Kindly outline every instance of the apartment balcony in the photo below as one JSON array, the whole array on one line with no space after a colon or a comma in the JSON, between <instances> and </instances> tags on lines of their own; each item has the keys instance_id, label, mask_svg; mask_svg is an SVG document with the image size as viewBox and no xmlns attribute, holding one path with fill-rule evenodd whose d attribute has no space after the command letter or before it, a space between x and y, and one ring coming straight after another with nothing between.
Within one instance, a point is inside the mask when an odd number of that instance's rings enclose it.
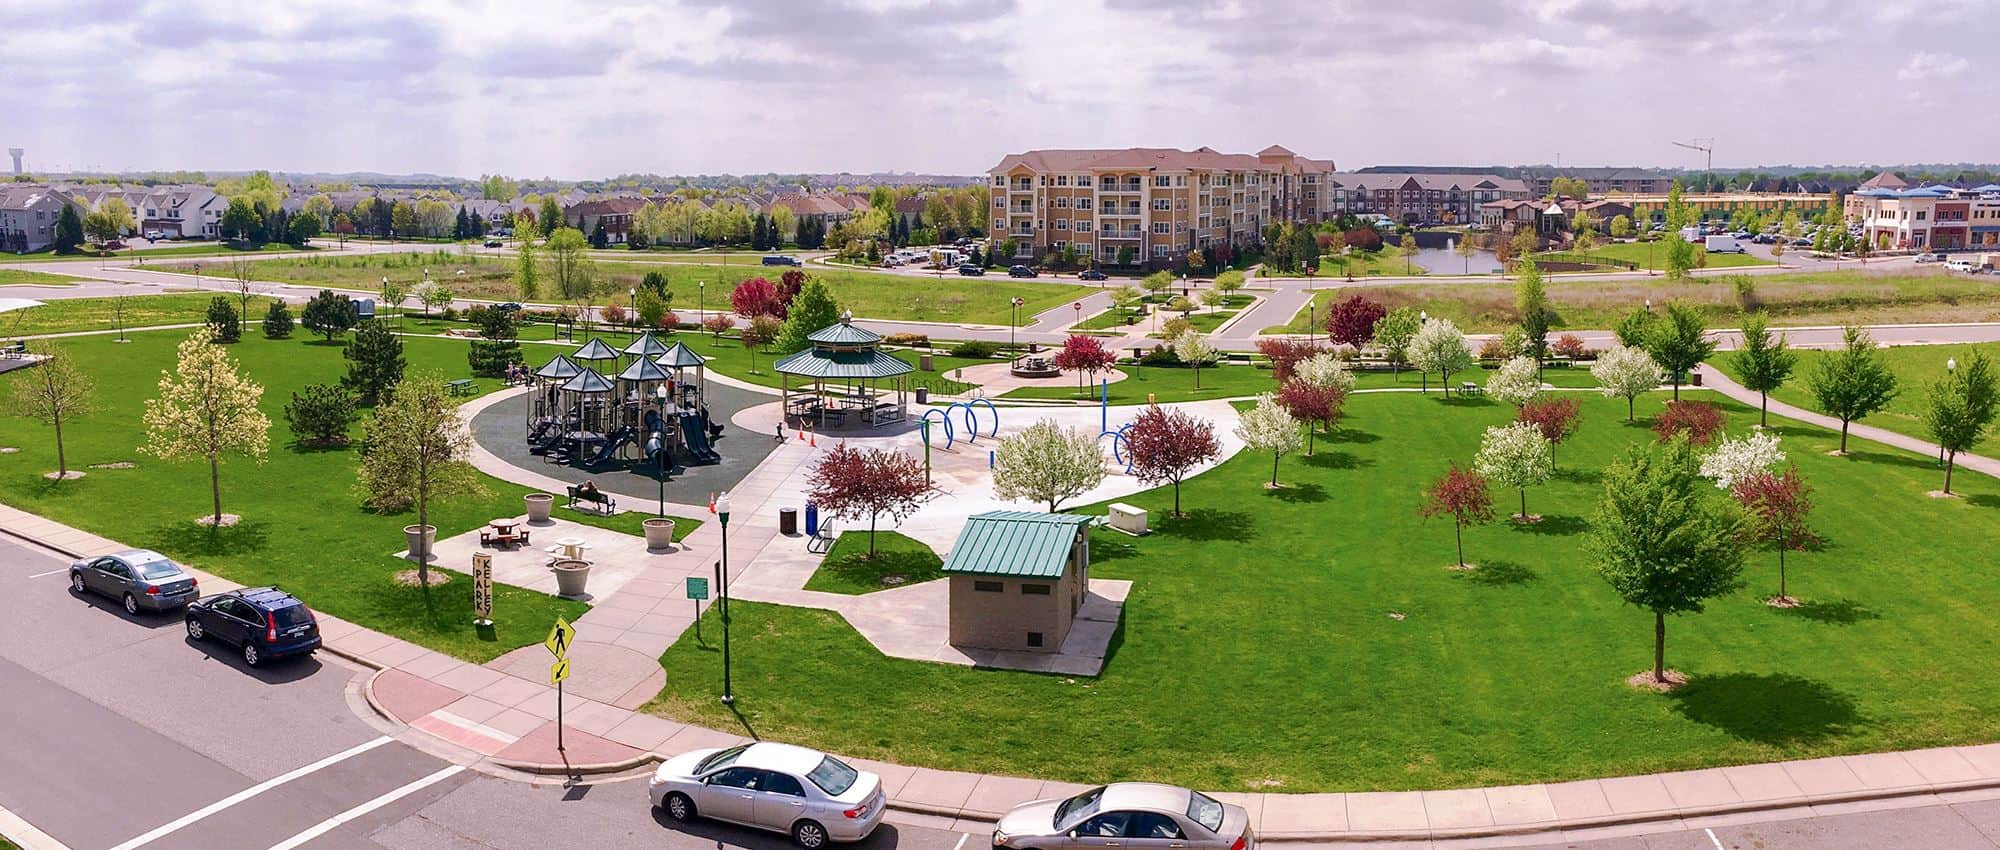
<instances>
[{"instance_id":1,"label":"apartment balcony","mask_svg":"<svg viewBox=\"0 0 2000 850\"><path fill-rule=\"evenodd\" d=\"M1140 238L1144 235L1144 231L1136 230L1124 230L1122 231L1100 231L1096 234L1100 240L1116 239L1121 240L1135 240Z\"/></svg>"}]
</instances>

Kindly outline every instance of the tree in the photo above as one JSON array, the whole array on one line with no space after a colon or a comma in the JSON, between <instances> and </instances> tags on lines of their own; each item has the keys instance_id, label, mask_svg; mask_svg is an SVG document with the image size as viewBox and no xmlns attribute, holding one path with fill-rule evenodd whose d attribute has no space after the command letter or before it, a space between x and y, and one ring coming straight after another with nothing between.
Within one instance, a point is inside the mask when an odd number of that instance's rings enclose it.
<instances>
[{"instance_id":1,"label":"tree","mask_svg":"<svg viewBox=\"0 0 2000 850\"><path fill-rule=\"evenodd\" d=\"M355 485L369 507L380 512L399 511L415 505L419 530L429 531L428 506L432 501L483 495L486 491L470 461L473 439L468 423L461 417L442 374L422 371L401 382L393 398L377 410L364 429L365 446ZM420 587L428 589L428 534L419 534L416 555Z\"/></svg>"},{"instance_id":2,"label":"tree","mask_svg":"<svg viewBox=\"0 0 2000 850\"><path fill-rule=\"evenodd\" d=\"M1304 441L1300 432L1300 422L1269 392L1259 394L1253 407L1241 414L1234 433L1251 450L1271 453L1273 457L1272 476L1268 486L1272 489L1278 488L1278 464L1283 455L1296 451Z\"/></svg>"},{"instance_id":3,"label":"tree","mask_svg":"<svg viewBox=\"0 0 2000 850\"><path fill-rule=\"evenodd\" d=\"M523 362L522 348L517 339L517 321L515 313L481 306L467 311L467 319L478 327L480 338L471 341L468 351L468 364L473 374L483 376L502 376L509 367Z\"/></svg>"},{"instance_id":4,"label":"tree","mask_svg":"<svg viewBox=\"0 0 2000 850\"><path fill-rule=\"evenodd\" d=\"M1653 682L1670 685L1664 664L1667 615L1702 612L1705 600L1736 589L1742 568L1742 521L1735 507L1701 483L1695 454L1686 440L1676 439L1665 443L1636 445L1604 472L1605 491L1591 526L1591 548L1597 559L1599 572L1626 603L1652 611L1655 616Z\"/></svg>"},{"instance_id":5,"label":"tree","mask_svg":"<svg viewBox=\"0 0 2000 850\"><path fill-rule=\"evenodd\" d=\"M387 399L404 376L405 364L402 340L379 321L371 320L359 324L352 341L342 352L348 363L347 373L341 384L355 393L359 404L373 406Z\"/></svg>"},{"instance_id":6,"label":"tree","mask_svg":"<svg viewBox=\"0 0 2000 850\"><path fill-rule=\"evenodd\" d=\"M1399 374L1400 366L1408 362L1409 351L1414 338L1421 329L1420 311L1410 307L1401 307L1391 311L1378 320L1372 331L1374 342L1382 348L1392 365L1392 374Z\"/></svg>"},{"instance_id":7,"label":"tree","mask_svg":"<svg viewBox=\"0 0 2000 850\"><path fill-rule=\"evenodd\" d=\"M262 386L244 377L225 349L213 343L206 328L197 330L179 345L175 370L161 374L158 397L148 401L142 419L147 429L147 443L139 449L168 462L197 458L206 460L210 471L213 512L206 522L212 529L224 525L220 501L219 466L225 455L240 454L262 463L268 449L270 421L258 406L263 394Z\"/></svg>"},{"instance_id":8,"label":"tree","mask_svg":"<svg viewBox=\"0 0 2000 850\"><path fill-rule=\"evenodd\" d=\"M1445 396L1449 397L1450 390L1449 381L1451 375L1471 367L1475 359L1462 332L1449 320L1433 318L1423 322L1422 326L1410 343L1410 362L1425 375L1435 372L1439 375Z\"/></svg>"},{"instance_id":9,"label":"tree","mask_svg":"<svg viewBox=\"0 0 2000 850\"><path fill-rule=\"evenodd\" d=\"M64 421L89 416L95 405L93 383L64 351L38 343L31 347L31 353L45 358L33 368L18 370L11 384L12 411L53 428L58 458L57 482L69 479L63 430Z\"/></svg>"},{"instance_id":10,"label":"tree","mask_svg":"<svg viewBox=\"0 0 2000 850\"><path fill-rule=\"evenodd\" d=\"M1487 394L1501 401L1519 408L1533 401L1542 392L1542 384L1537 373L1536 362L1528 356L1518 356L1507 361L1489 377L1486 386Z\"/></svg>"},{"instance_id":11,"label":"tree","mask_svg":"<svg viewBox=\"0 0 2000 850\"><path fill-rule=\"evenodd\" d=\"M763 277L755 277L742 282L731 291L730 302L736 313L746 319L754 319L761 316L770 316L782 319L786 312L775 285Z\"/></svg>"},{"instance_id":12,"label":"tree","mask_svg":"<svg viewBox=\"0 0 2000 850\"><path fill-rule=\"evenodd\" d=\"M586 300L594 293L595 279L595 263L588 254L588 244L580 230L567 227L557 227L547 238L543 246L548 255L550 276L555 284L558 295L565 300Z\"/></svg>"},{"instance_id":13,"label":"tree","mask_svg":"<svg viewBox=\"0 0 2000 850\"><path fill-rule=\"evenodd\" d=\"M116 239L124 234L137 232L137 225L134 210L121 196L107 196L98 204L98 211L113 230L111 238Z\"/></svg>"},{"instance_id":14,"label":"tree","mask_svg":"<svg viewBox=\"0 0 2000 850\"><path fill-rule=\"evenodd\" d=\"M320 235L322 228L321 220L316 216L308 212L302 212L290 220L288 231L288 243L297 246L304 246L312 239Z\"/></svg>"},{"instance_id":15,"label":"tree","mask_svg":"<svg viewBox=\"0 0 2000 850\"><path fill-rule=\"evenodd\" d=\"M1621 214L1613 217L1610 223L1610 234L1617 239L1623 239L1630 238L1634 232L1634 224L1629 216Z\"/></svg>"},{"instance_id":16,"label":"tree","mask_svg":"<svg viewBox=\"0 0 2000 850\"><path fill-rule=\"evenodd\" d=\"M538 261L535 248L531 240L524 238L517 243L517 254L514 275L517 296L524 301L536 298L539 287Z\"/></svg>"},{"instance_id":17,"label":"tree","mask_svg":"<svg viewBox=\"0 0 2000 850\"><path fill-rule=\"evenodd\" d=\"M1516 422L1534 426L1550 444L1551 465L1554 465L1556 448L1572 434L1579 424L1580 404L1572 398L1537 398L1519 406Z\"/></svg>"},{"instance_id":18,"label":"tree","mask_svg":"<svg viewBox=\"0 0 2000 850\"><path fill-rule=\"evenodd\" d=\"M1116 355L1106 349L1098 338L1083 334L1070 334L1054 358L1054 365L1061 369L1074 372L1078 377L1079 395L1083 394L1087 379L1092 379L1099 372L1110 368L1116 362Z\"/></svg>"},{"instance_id":19,"label":"tree","mask_svg":"<svg viewBox=\"0 0 2000 850\"><path fill-rule=\"evenodd\" d=\"M1629 348L1645 348L1656 321L1654 314L1646 307L1635 308L1620 320L1614 331L1619 344Z\"/></svg>"},{"instance_id":20,"label":"tree","mask_svg":"<svg viewBox=\"0 0 2000 850\"><path fill-rule=\"evenodd\" d=\"M1135 287L1128 283L1123 283L1110 290L1108 294L1115 308L1123 312L1129 312L1142 303L1145 296ZM1218 278L1218 287L1220 282Z\"/></svg>"},{"instance_id":21,"label":"tree","mask_svg":"<svg viewBox=\"0 0 2000 850\"><path fill-rule=\"evenodd\" d=\"M1786 455L1778 446L1779 440L1775 435L1760 431L1743 438L1726 438L1700 460L1701 477L1714 481L1716 488L1727 491L1732 490L1741 482L1765 471L1785 460Z\"/></svg>"},{"instance_id":22,"label":"tree","mask_svg":"<svg viewBox=\"0 0 2000 850\"><path fill-rule=\"evenodd\" d=\"M1355 376L1347 368L1344 362L1331 351L1319 351L1295 365L1293 378L1319 386L1329 387L1340 390L1344 393L1354 391L1356 383Z\"/></svg>"},{"instance_id":23,"label":"tree","mask_svg":"<svg viewBox=\"0 0 2000 850\"><path fill-rule=\"evenodd\" d=\"M1957 454L1971 450L1993 421L1996 384L1991 361L1975 348L1970 354L1966 363L1948 370L1944 378L1929 387L1924 419L1927 430L1944 452L1945 476L1943 493L1949 494Z\"/></svg>"},{"instance_id":24,"label":"tree","mask_svg":"<svg viewBox=\"0 0 2000 850\"><path fill-rule=\"evenodd\" d=\"M810 500L829 515L852 521L867 517L869 524L869 559L876 556L875 534L878 520L885 513L898 524L940 492L929 483L926 470L921 461L896 451L872 448L855 449L842 442L825 454L815 465L806 484Z\"/></svg>"},{"instance_id":25,"label":"tree","mask_svg":"<svg viewBox=\"0 0 2000 850\"><path fill-rule=\"evenodd\" d=\"M1228 301L1228 295L1215 288L1210 288L1202 290L1198 297L1201 304L1212 311L1226 305Z\"/></svg>"},{"instance_id":26,"label":"tree","mask_svg":"<svg viewBox=\"0 0 2000 850\"><path fill-rule=\"evenodd\" d=\"M55 253L60 254L76 253L85 242L85 229L81 214L74 203L64 203L59 213L52 242Z\"/></svg>"},{"instance_id":27,"label":"tree","mask_svg":"<svg viewBox=\"0 0 2000 850\"><path fill-rule=\"evenodd\" d=\"M1258 352L1270 361L1274 379L1281 385L1292 377L1297 364L1317 354L1320 350L1313 340L1290 337L1261 337L1256 341Z\"/></svg>"},{"instance_id":28,"label":"tree","mask_svg":"<svg viewBox=\"0 0 2000 850\"><path fill-rule=\"evenodd\" d=\"M118 239L120 235L120 229L114 220L102 211L94 211L84 216L82 226L85 234L91 242L101 247Z\"/></svg>"},{"instance_id":29,"label":"tree","mask_svg":"<svg viewBox=\"0 0 2000 850\"><path fill-rule=\"evenodd\" d=\"M1465 261L1464 271L1469 272L1469 261L1479 253L1479 244L1469 232L1452 245L1453 252Z\"/></svg>"},{"instance_id":30,"label":"tree","mask_svg":"<svg viewBox=\"0 0 2000 850\"><path fill-rule=\"evenodd\" d=\"M540 235L545 238L552 237L557 230L563 228L564 220L561 208L556 198L551 194L542 199L539 211L535 219ZM578 237L583 237L579 230Z\"/></svg>"},{"instance_id":31,"label":"tree","mask_svg":"<svg viewBox=\"0 0 2000 850\"><path fill-rule=\"evenodd\" d=\"M1896 378L1882 359L1871 336L1861 328L1849 326L1844 331L1844 348L1838 352L1818 360L1815 371L1809 378L1809 386L1821 411L1840 419L1842 424L1840 453L1846 454L1849 424L1884 408L1898 394Z\"/></svg>"},{"instance_id":32,"label":"tree","mask_svg":"<svg viewBox=\"0 0 2000 850\"><path fill-rule=\"evenodd\" d=\"M1100 484L1105 475L1101 449L1095 436L1073 427L1065 428L1044 417L1018 433L1002 439L995 453L993 480L996 495L1003 499L1029 501L1046 504L1048 512L1055 513L1063 501L1082 495Z\"/></svg>"},{"instance_id":33,"label":"tree","mask_svg":"<svg viewBox=\"0 0 2000 850\"><path fill-rule=\"evenodd\" d=\"M776 341L775 352L781 355L789 354L809 348L811 344L809 337L813 333L843 321L842 314L829 289L820 280L808 278L786 309L783 323Z\"/></svg>"},{"instance_id":34,"label":"tree","mask_svg":"<svg viewBox=\"0 0 2000 850\"><path fill-rule=\"evenodd\" d=\"M456 296L449 287L436 281L427 279L414 286L413 296L423 305L426 316L441 312L451 304Z\"/></svg>"},{"instance_id":35,"label":"tree","mask_svg":"<svg viewBox=\"0 0 2000 850\"><path fill-rule=\"evenodd\" d=\"M288 339L292 333L294 321L288 306L282 299L274 299L269 306L261 328L267 339Z\"/></svg>"},{"instance_id":36,"label":"tree","mask_svg":"<svg viewBox=\"0 0 2000 850\"><path fill-rule=\"evenodd\" d=\"M1551 322L1551 314L1542 274L1537 263L1533 259L1525 258L1518 264L1515 288L1515 304L1526 346L1526 352L1534 361L1539 377L1540 366L1547 353L1547 338Z\"/></svg>"},{"instance_id":37,"label":"tree","mask_svg":"<svg viewBox=\"0 0 2000 850\"><path fill-rule=\"evenodd\" d=\"M1761 311L1746 314L1741 328L1742 348L1732 356L1743 386L1760 394L1760 426L1768 425L1768 394L1777 390L1788 380L1796 364L1796 354L1789 350L1787 339L1780 335L1774 339L1767 326L1768 316Z\"/></svg>"},{"instance_id":38,"label":"tree","mask_svg":"<svg viewBox=\"0 0 2000 850\"><path fill-rule=\"evenodd\" d=\"M339 384L315 384L306 386L301 392L294 392L284 410L284 416L297 442L304 446L315 447L345 445L348 441L348 431L357 414L354 396Z\"/></svg>"},{"instance_id":39,"label":"tree","mask_svg":"<svg viewBox=\"0 0 2000 850\"><path fill-rule=\"evenodd\" d=\"M352 303L346 295L323 289L307 303L301 314L301 324L309 331L320 334L329 342L353 327L356 321L356 312Z\"/></svg>"},{"instance_id":40,"label":"tree","mask_svg":"<svg viewBox=\"0 0 2000 850\"><path fill-rule=\"evenodd\" d=\"M1783 607L1794 607L1798 601L1787 594L1785 555L1786 551L1803 551L1817 545L1818 539L1808 523L1811 510L1811 487L1805 482L1794 465L1780 475L1762 469L1736 482L1729 491L1744 509L1751 539L1772 544L1779 556L1780 576L1780 593L1769 603Z\"/></svg>"},{"instance_id":41,"label":"tree","mask_svg":"<svg viewBox=\"0 0 2000 850\"><path fill-rule=\"evenodd\" d=\"M217 295L212 298L208 307L205 320L214 342L222 344L236 343L241 337L241 318L226 296Z\"/></svg>"},{"instance_id":42,"label":"tree","mask_svg":"<svg viewBox=\"0 0 2000 850\"><path fill-rule=\"evenodd\" d=\"M1435 481L1426 489L1424 499L1419 508L1419 515L1426 519L1439 516L1449 516L1453 519L1457 549L1457 566L1461 569L1467 568L1464 557L1462 535L1463 529L1470 525L1487 523L1493 519L1493 505L1485 478L1475 471L1463 469L1453 464L1446 474Z\"/></svg>"},{"instance_id":43,"label":"tree","mask_svg":"<svg viewBox=\"0 0 2000 850\"><path fill-rule=\"evenodd\" d=\"M1141 284L1152 296L1155 300L1159 300L1175 283L1175 277L1169 272L1162 270L1147 275L1142 279Z\"/></svg>"},{"instance_id":44,"label":"tree","mask_svg":"<svg viewBox=\"0 0 2000 850\"><path fill-rule=\"evenodd\" d=\"M1553 473L1553 457L1550 443L1535 425L1517 422L1512 424L1487 428L1474 462L1474 469L1487 480L1507 486L1516 487L1520 492L1520 513L1514 517L1516 522L1529 523L1539 520L1528 513L1525 500L1525 487L1544 484Z\"/></svg>"},{"instance_id":45,"label":"tree","mask_svg":"<svg viewBox=\"0 0 2000 850\"><path fill-rule=\"evenodd\" d=\"M394 278L385 276L382 280L378 292L380 299L380 303L385 311L394 310L399 323L403 304L409 297L409 287Z\"/></svg>"},{"instance_id":46,"label":"tree","mask_svg":"<svg viewBox=\"0 0 2000 850\"><path fill-rule=\"evenodd\" d=\"M1203 365L1213 361L1217 355L1217 349L1208 342L1206 335L1197 331L1189 330L1178 335L1173 341L1172 347L1176 356L1193 370L1195 389L1200 389L1200 371Z\"/></svg>"},{"instance_id":47,"label":"tree","mask_svg":"<svg viewBox=\"0 0 2000 850\"><path fill-rule=\"evenodd\" d=\"M662 327L662 321L668 314L668 304L658 293L651 289L641 288L636 296L634 308L640 322L644 327L651 328Z\"/></svg>"},{"instance_id":48,"label":"tree","mask_svg":"<svg viewBox=\"0 0 2000 850\"><path fill-rule=\"evenodd\" d=\"M1331 305L1328 311L1326 328L1330 341L1337 345L1343 344L1353 346L1357 351L1375 339L1376 326L1388 313L1387 307L1358 293Z\"/></svg>"},{"instance_id":49,"label":"tree","mask_svg":"<svg viewBox=\"0 0 2000 850\"><path fill-rule=\"evenodd\" d=\"M248 198L237 197L230 200L220 221L220 229L223 237L246 241L253 240L257 232L262 226L262 219Z\"/></svg>"},{"instance_id":50,"label":"tree","mask_svg":"<svg viewBox=\"0 0 2000 850\"><path fill-rule=\"evenodd\" d=\"M1344 413L1344 402L1348 391L1339 386L1318 384L1298 377L1281 383L1277 399L1295 419L1307 424L1307 456L1313 455L1316 433L1321 427L1331 433Z\"/></svg>"},{"instance_id":51,"label":"tree","mask_svg":"<svg viewBox=\"0 0 2000 850\"><path fill-rule=\"evenodd\" d=\"M1618 345L1600 354L1589 370L1600 386L1600 392L1607 397L1624 397L1628 402L1628 423L1634 421L1635 400L1640 395L1657 389L1665 379L1664 372L1647 351L1641 348Z\"/></svg>"},{"instance_id":52,"label":"tree","mask_svg":"<svg viewBox=\"0 0 2000 850\"><path fill-rule=\"evenodd\" d=\"M1213 423L1177 409L1165 409L1153 404L1138 415L1124 431L1131 473L1142 482L1153 485L1172 483L1175 495L1173 517L1181 518L1180 484L1197 466L1215 459L1220 453L1220 445L1215 436Z\"/></svg>"},{"instance_id":53,"label":"tree","mask_svg":"<svg viewBox=\"0 0 2000 850\"><path fill-rule=\"evenodd\" d=\"M1669 303L1665 320L1653 328L1647 339L1646 347L1656 363L1663 368L1672 384L1675 400L1679 399L1678 390L1688 373L1712 354L1717 345L1716 341L1707 337L1700 313L1690 306L1678 303Z\"/></svg>"},{"instance_id":54,"label":"tree","mask_svg":"<svg viewBox=\"0 0 2000 850\"><path fill-rule=\"evenodd\" d=\"M739 336L740 341L745 349L750 361L750 374L759 374L755 365L755 353L758 349L767 345L778 337L782 323L775 317L767 314L754 316L744 327Z\"/></svg>"},{"instance_id":55,"label":"tree","mask_svg":"<svg viewBox=\"0 0 2000 850\"><path fill-rule=\"evenodd\" d=\"M1245 275L1241 270L1227 269L1218 273L1214 279L1214 287L1226 294L1232 295L1243 288L1246 282Z\"/></svg>"},{"instance_id":56,"label":"tree","mask_svg":"<svg viewBox=\"0 0 2000 850\"><path fill-rule=\"evenodd\" d=\"M1669 401L1661 413L1654 420L1654 429L1659 442L1667 442L1678 436L1684 437L1692 446L1701 447L1711 444L1721 432L1727 420L1720 408L1711 403L1691 401Z\"/></svg>"},{"instance_id":57,"label":"tree","mask_svg":"<svg viewBox=\"0 0 2000 850\"><path fill-rule=\"evenodd\" d=\"M701 324L703 328L709 331L715 339L719 340L720 335L734 328L736 323L733 316L721 313L714 313L702 319Z\"/></svg>"}]
</instances>

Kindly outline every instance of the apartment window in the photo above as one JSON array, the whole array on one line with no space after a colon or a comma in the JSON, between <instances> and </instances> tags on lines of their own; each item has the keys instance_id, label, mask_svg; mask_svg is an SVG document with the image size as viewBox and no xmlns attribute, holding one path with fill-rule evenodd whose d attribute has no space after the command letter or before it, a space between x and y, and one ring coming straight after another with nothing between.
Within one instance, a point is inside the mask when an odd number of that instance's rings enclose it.
<instances>
[{"instance_id":1,"label":"apartment window","mask_svg":"<svg viewBox=\"0 0 2000 850\"><path fill-rule=\"evenodd\" d=\"M1069 186L1069 179L1068 175L1058 175L1056 178L1056 186Z\"/></svg>"},{"instance_id":2,"label":"apartment window","mask_svg":"<svg viewBox=\"0 0 2000 850\"><path fill-rule=\"evenodd\" d=\"M1920 221L1925 220L1926 216L1926 212L1920 210L1915 213L1915 219Z\"/></svg>"},{"instance_id":3,"label":"apartment window","mask_svg":"<svg viewBox=\"0 0 2000 850\"><path fill-rule=\"evenodd\" d=\"M1187 202L1185 198L1175 199L1175 208L1179 210L1187 210Z\"/></svg>"},{"instance_id":4,"label":"apartment window","mask_svg":"<svg viewBox=\"0 0 2000 850\"><path fill-rule=\"evenodd\" d=\"M1066 196L1060 196L1055 199L1055 207L1061 209L1068 209L1070 199Z\"/></svg>"},{"instance_id":5,"label":"apartment window","mask_svg":"<svg viewBox=\"0 0 2000 850\"><path fill-rule=\"evenodd\" d=\"M1079 210L1086 210L1091 209L1093 203L1090 198L1085 197L1075 199L1075 208Z\"/></svg>"},{"instance_id":6,"label":"apartment window","mask_svg":"<svg viewBox=\"0 0 2000 850\"><path fill-rule=\"evenodd\" d=\"M1051 585L1045 584L1035 584L1025 583L1021 585L1021 593L1024 595L1051 595L1052 590Z\"/></svg>"},{"instance_id":7,"label":"apartment window","mask_svg":"<svg viewBox=\"0 0 2000 850\"><path fill-rule=\"evenodd\" d=\"M1162 245L1154 245L1151 249L1151 255L1155 258L1165 258L1169 256L1169 250L1168 246Z\"/></svg>"},{"instance_id":8,"label":"apartment window","mask_svg":"<svg viewBox=\"0 0 2000 850\"><path fill-rule=\"evenodd\" d=\"M1186 184L1186 177L1183 175L1176 175L1174 178L1174 186L1179 187L1184 187Z\"/></svg>"},{"instance_id":9,"label":"apartment window","mask_svg":"<svg viewBox=\"0 0 2000 850\"><path fill-rule=\"evenodd\" d=\"M976 592L986 592L997 593L1004 592L1004 584L998 581L974 580L973 587Z\"/></svg>"},{"instance_id":10,"label":"apartment window","mask_svg":"<svg viewBox=\"0 0 2000 850\"><path fill-rule=\"evenodd\" d=\"M1205 229L1210 228L1210 219L1206 216L1202 216L1198 222L1198 227Z\"/></svg>"},{"instance_id":11,"label":"apartment window","mask_svg":"<svg viewBox=\"0 0 2000 850\"><path fill-rule=\"evenodd\" d=\"M999 175L993 176L993 185L1002 187L1006 185L1006 180L1005 176Z\"/></svg>"},{"instance_id":12,"label":"apartment window","mask_svg":"<svg viewBox=\"0 0 2000 850\"><path fill-rule=\"evenodd\" d=\"M1067 230L1069 221L1068 219L1054 219L1055 229L1060 230Z\"/></svg>"},{"instance_id":13,"label":"apartment window","mask_svg":"<svg viewBox=\"0 0 2000 850\"><path fill-rule=\"evenodd\" d=\"M1176 229L1177 232L1186 232L1188 229L1188 223L1185 221L1177 222Z\"/></svg>"},{"instance_id":14,"label":"apartment window","mask_svg":"<svg viewBox=\"0 0 2000 850\"><path fill-rule=\"evenodd\" d=\"M1152 225L1152 232L1156 234L1166 234L1170 232L1170 224L1167 222L1154 222Z\"/></svg>"},{"instance_id":15,"label":"apartment window","mask_svg":"<svg viewBox=\"0 0 2000 850\"><path fill-rule=\"evenodd\" d=\"M1094 177L1091 175L1081 175L1076 178L1076 185L1082 187L1092 187L1094 184Z\"/></svg>"},{"instance_id":16,"label":"apartment window","mask_svg":"<svg viewBox=\"0 0 2000 850\"><path fill-rule=\"evenodd\" d=\"M1090 219L1076 219L1074 223L1074 230L1080 232L1087 232L1091 230Z\"/></svg>"},{"instance_id":17,"label":"apartment window","mask_svg":"<svg viewBox=\"0 0 2000 850\"><path fill-rule=\"evenodd\" d=\"M1002 195L995 195L993 198L994 206L997 208L1005 208L1005 197Z\"/></svg>"},{"instance_id":18,"label":"apartment window","mask_svg":"<svg viewBox=\"0 0 2000 850\"><path fill-rule=\"evenodd\" d=\"M1100 231L1106 234L1110 234L1114 232L1114 227L1111 222L1105 221L1100 222Z\"/></svg>"},{"instance_id":19,"label":"apartment window","mask_svg":"<svg viewBox=\"0 0 2000 850\"><path fill-rule=\"evenodd\" d=\"M1152 209L1156 211L1166 211L1171 209L1171 200L1164 198L1157 198L1152 201Z\"/></svg>"},{"instance_id":20,"label":"apartment window","mask_svg":"<svg viewBox=\"0 0 2000 850\"><path fill-rule=\"evenodd\" d=\"M1165 175L1155 175L1153 185L1156 187L1168 187L1172 184L1169 177Z\"/></svg>"}]
</instances>

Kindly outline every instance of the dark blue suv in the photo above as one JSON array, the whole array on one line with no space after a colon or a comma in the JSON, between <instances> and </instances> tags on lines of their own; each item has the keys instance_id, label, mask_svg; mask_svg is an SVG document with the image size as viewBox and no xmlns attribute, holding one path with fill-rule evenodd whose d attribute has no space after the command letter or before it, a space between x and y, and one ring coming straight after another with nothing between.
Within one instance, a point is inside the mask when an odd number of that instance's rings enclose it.
<instances>
[{"instance_id":1,"label":"dark blue suv","mask_svg":"<svg viewBox=\"0 0 2000 850\"><path fill-rule=\"evenodd\" d=\"M186 630L190 640L201 641L211 638L240 647L245 663L255 668L267 660L309 654L321 646L321 639L313 613L298 599L275 587L238 589L202 598L188 605L185 617Z\"/></svg>"}]
</instances>

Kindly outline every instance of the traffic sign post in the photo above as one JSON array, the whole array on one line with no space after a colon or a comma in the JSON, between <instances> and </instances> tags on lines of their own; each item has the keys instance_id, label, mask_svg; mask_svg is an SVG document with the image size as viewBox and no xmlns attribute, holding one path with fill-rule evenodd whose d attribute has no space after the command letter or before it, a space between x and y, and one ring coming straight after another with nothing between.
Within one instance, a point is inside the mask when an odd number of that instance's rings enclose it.
<instances>
[{"instance_id":1,"label":"traffic sign post","mask_svg":"<svg viewBox=\"0 0 2000 850\"><path fill-rule=\"evenodd\" d=\"M686 578L686 595L694 604L694 622L697 633L697 642L703 642L700 630L700 602L709 598L709 582L707 578L691 576Z\"/></svg>"},{"instance_id":2,"label":"traffic sign post","mask_svg":"<svg viewBox=\"0 0 2000 850\"><path fill-rule=\"evenodd\" d=\"M564 758L564 764L568 764L564 743L563 728L563 681L569 677L569 665L566 651L574 640L575 628L559 615L543 645L557 658L551 669L550 677L557 690L556 722L557 750Z\"/></svg>"}]
</instances>

